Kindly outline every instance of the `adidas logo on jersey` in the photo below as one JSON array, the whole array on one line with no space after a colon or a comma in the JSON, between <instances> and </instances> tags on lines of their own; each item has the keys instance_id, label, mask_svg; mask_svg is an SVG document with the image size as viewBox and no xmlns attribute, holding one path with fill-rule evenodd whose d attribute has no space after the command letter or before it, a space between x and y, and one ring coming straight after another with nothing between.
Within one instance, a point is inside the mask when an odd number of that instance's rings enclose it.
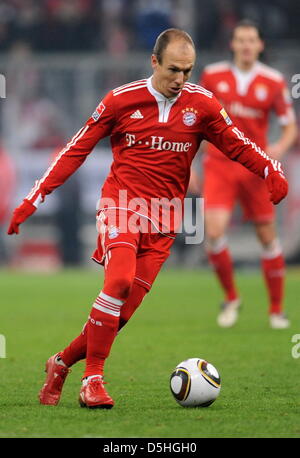
<instances>
[{"instance_id":1,"label":"adidas logo on jersey","mask_svg":"<svg viewBox=\"0 0 300 458\"><path fill-rule=\"evenodd\" d=\"M134 112L130 117L130 118L135 119L142 119L143 117L142 112L141 114L140 110L138 110Z\"/></svg>"}]
</instances>

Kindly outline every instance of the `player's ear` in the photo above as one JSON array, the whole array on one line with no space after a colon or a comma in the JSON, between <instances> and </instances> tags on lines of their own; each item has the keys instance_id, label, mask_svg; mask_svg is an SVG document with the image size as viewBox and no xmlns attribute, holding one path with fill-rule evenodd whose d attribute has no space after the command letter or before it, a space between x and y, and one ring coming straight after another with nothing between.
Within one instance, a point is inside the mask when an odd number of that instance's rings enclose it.
<instances>
[{"instance_id":1,"label":"player's ear","mask_svg":"<svg viewBox=\"0 0 300 458\"><path fill-rule=\"evenodd\" d=\"M265 47L265 42L262 40L260 40L260 53L262 53L264 51Z\"/></svg>"},{"instance_id":2,"label":"player's ear","mask_svg":"<svg viewBox=\"0 0 300 458\"><path fill-rule=\"evenodd\" d=\"M154 71L156 69L159 63L156 55L154 54L152 54L151 57L151 65Z\"/></svg>"}]
</instances>

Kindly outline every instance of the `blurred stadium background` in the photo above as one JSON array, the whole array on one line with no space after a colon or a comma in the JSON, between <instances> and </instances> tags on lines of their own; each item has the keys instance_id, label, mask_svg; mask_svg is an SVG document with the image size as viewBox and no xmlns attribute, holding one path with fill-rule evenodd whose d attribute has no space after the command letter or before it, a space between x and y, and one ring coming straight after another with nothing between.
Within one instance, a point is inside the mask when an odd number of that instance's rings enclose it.
<instances>
[{"instance_id":1,"label":"blurred stadium background","mask_svg":"<svg viewBox=\"0 0 300 458\"><path fill-rule=\"evenodd\" d=\"M108 141L102 141L78 172L62 187L47 198L47 202L21 229L22 237L6 237L7 226L11 211L28 193L36 179L41 177L53 156L82 125L108 90L130 81L151 75L150 56L156 35L168 27L179 27L188 31L194 39L198 50L197 64L192 77L192 82L197 82L202 69L208 63L229 58L228 42L232 28L237 21L243 18L255 19L264 29L267 48L262 60L284 73L292 90L292 76L300 73L300 31L297 12L299 5L297 0L159 0L41 0L0 0L0 72L5 78L7 91L1 93L0 108L0 140L1 144L0 163L0 262L2 266L11 266L27 270L50 271L66 266L93 266L90 257L95 244L96 234L94 219L96 203L102 183L110 167L111 155ZM278 209L279 230L289 264L300 264L300 141L283 160L290 183L290 196ZM238 209L234 216L229 238L235 260L241 266L257 266L259 261L259 248L250 225L242 224ZM203 245L184 245L183 236L179 236L167 266L175 265L190 268L206 267L207 263ZM296 94L294 105L300 123L300 104ZM273 122L270 135L274 140L278 134L276 126Z\"/></svg>"}]
</instances>

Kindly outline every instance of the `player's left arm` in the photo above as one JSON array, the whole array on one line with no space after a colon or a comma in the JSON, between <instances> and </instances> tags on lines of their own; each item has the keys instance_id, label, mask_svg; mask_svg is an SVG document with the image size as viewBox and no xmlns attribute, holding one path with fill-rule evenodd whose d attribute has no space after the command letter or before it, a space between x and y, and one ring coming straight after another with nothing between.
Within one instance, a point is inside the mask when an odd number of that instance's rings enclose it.
<instances>
[{"instance_id":1,"label":"player's left arm","mask_svg":"<svg viewBox=\"0 0 300 458\"><path fill-rule=\"evenodd\" d=\"M297 127L295 114L288 88L284 80L278 84L278 88L274 96L273 108L277 116L281 131L279 139L265 148L268 155L275 159L281 159L295 143L297 136Z\"/></svg>"},{"instance_id":2,"label":"player's left arm","mask_svg":"<svg viewBox=\"0 0 300 458\"><path fill-rule=\"evenodd\" d=\"M212 143L229 158L240 163L248 169L265 180L270 192L270 200L275 204L279 203L287 194L288 190L288 184L283 172L282 167L280 162L271 158L254 142L248 138L234 125L224 109L215 97L212 97L206 108L205 138Z\"/></svg>"}]
</instances>

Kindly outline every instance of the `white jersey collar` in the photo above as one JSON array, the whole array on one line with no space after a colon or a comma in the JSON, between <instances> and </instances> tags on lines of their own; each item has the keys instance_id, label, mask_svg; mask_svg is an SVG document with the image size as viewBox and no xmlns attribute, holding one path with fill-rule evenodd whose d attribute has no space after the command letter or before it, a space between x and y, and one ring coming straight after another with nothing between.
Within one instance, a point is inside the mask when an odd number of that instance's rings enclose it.
<instances>
[{"instance_id":1,"label":"white jersey collar","mask_svg":"<svg viewBox=\"0 0 300 458\"><path fill-rule=\"evenodd\" d=\"M152 84L152 75L151 77L147 79L147 87L149 91L153 96L155 99L157 103L159 115L158 120L159 123L167 123L169 119L170 112L173 105L181 95L181 91L176 97L170 98L166 97L155 89L154 88Z\"/></svg>"},{"instance_id":2,"label":"white jersey collar","mask_svg":"<svg viewBox=\"0 0 300 458\"><path fill-rule=\"evenodd\" d=\"M240 69L234 64L232 64L231 69L236 81L236 85L237 91L240 95L244 95L246 94L251 83L255 78L257 75L259 68L259 63L255 62L251 69L246 71L244 71Z\"/></svg>"},{"instance_id":3,"label":"white jersey collar","mask_svg":"<svg viewBox=\"0 0 300 458\"><path fill-rule=\"evenodd\" d=\"M150 93L154 96L158 103L159 102L167 102L171 104L172 104L180 97L181 93L181 92L177 95L175 97L169 98L165 97L162 93L158 92L153 86L152 81L153 75L147 79L147 87Z\"/></svg>"}]
</instances>

